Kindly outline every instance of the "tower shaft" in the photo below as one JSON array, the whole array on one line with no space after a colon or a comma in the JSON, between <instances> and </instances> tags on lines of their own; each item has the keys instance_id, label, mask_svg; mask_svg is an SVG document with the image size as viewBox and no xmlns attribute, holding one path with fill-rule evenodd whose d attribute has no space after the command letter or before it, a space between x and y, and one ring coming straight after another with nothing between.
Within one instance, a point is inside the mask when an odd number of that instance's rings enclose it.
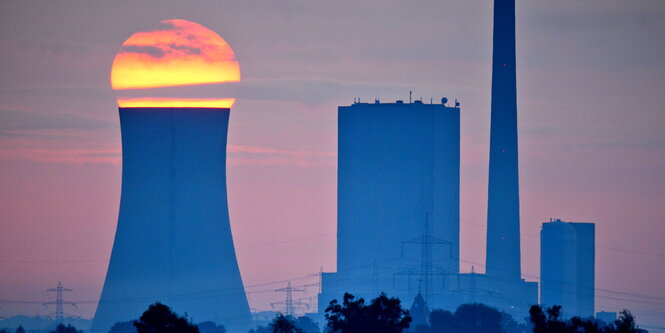
<instances>
[{"instance_id":1,"label":"tower shaft","mask_svg":"<svg viewBox=\"0 0 665 333\"><path fill-rule=\"evenodd\" d=\"M230 110L222 108L120 108L123 159L122 166L122 189L117 230L105 283L93 323L93 330L107 331L115 322L137 319L152 303L161 302L171 307L178 313L186 312L198 321L213 321L231 328L249 324L251 319L235 253L228 212L226 189L226 142Z\"/></svg>"},{"instance_id":2,"label":"tower shaft","mask_svg":"<svg viewBox=\"0 0 665 333\"><path fill-rule=\"evenodd\" d=\"M494 24L492 78L491 111L490 154L489 171L486 272L490 276L502 279L521 279L520 256L520 232L518 158L516 87L515 22L515 0L494 0Z\"/></svg>"}]
</instances>

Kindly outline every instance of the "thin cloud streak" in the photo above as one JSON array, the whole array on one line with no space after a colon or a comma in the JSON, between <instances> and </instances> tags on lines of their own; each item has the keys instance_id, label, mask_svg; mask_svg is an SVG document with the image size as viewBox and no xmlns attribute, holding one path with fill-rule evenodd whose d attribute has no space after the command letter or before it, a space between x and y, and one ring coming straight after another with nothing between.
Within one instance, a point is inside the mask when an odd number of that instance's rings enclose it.
<instances>
[{"instance_id":1,"label":"thin cloud streak","mask_svg":"<svg viewBox=\"0 0 665 333\"><path fill-rule=\"evenodd\" d=\"M0 144L0 160L22 160L46 163L73 164L105 164L120 165L122 160L122 153L120 149L95 149L73 148L50 148L21 147L16 145ZM336 163L336 154L329 152L301 151L288 151L267 147L228 145L228 165L249 165L264 166L287 165L299 167L334 167Z\"/></svg>"},{"instance_id":2,"label":"thin cloud streak","mask_svg":"<svg viewBox=\"0 0 665 333\"><path fill-rule=\"evenodd\" d=\"M118 125L114 122L97 119L91 117L73 113L61 112L36 112L29 110L0 108L0 133L7 131L34 130L57 129L89 129L93 130L114 128Z\"/></svg>"},{"instance_id":3,"label":"thin cloud streak","mask_svg":"<svg viewBox=\"0 0 665 333\"><path fill-rule=\"evenodd\" d=\"M121 155L120 151L114 150L99 150L77 149L68 149L60 150L33 148L25 148L9 149L0 147L0 160L23 160L47 163L72 164L106 164L119 165L121 161Z\"/></svg>"}]
</instances>

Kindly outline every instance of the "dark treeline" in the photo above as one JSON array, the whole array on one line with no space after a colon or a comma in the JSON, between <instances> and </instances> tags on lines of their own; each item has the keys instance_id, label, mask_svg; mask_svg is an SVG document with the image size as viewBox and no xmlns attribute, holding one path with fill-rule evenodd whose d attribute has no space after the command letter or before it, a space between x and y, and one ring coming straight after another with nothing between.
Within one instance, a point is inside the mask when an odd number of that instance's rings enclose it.
<instances>
[{"instance_id":1,"label":"dark treeline","mask_svg":"<svg viewBox=\"0 0 665 333\"><path fill-rule=\"evenodd\" d=\"M483 304L463 304L454 311L435 309L429 314L427 323L414 324L410 313L402 305L398 298L392 298L382 294L368 302L347 293L340 302L333 300L325 310L325 323L322 329L311 318L286 316L279 314L267 325L250 329L248 333L398 333L406 332L419 333L647 333L647 331L639 328L633 315L627 310L621 311L617 320L611 323L602 322L592 318L582 318L578 317L566 318L562 316L562 309L559 305L546 308L533 304L524 322L519 323L508 314ZM116 323L108 333L226 333L226 327L212 322L204 322L195 324L190 320L173 312L168 306L160 303L151 304L138 320ZM59 324L51 333L84 333L70 325ZM27 333L20 325L14 333ZM0 329L0 333L12 333L6 329Z\"/></svg>"},{"instance_id":2,"label":"dark treeline","mask_svg":"<svg viewBox=\"0 0 665 333\"><path fill-rule=\"evenodd\" d=\"M537 305L533 305L529 312L529 319L533 327L533 333L608 333L647 333L647 331L639 328L632 314L627 310L620 311L619 318L613 323L604 323L592 318L587 319L578 317L573 317L569 319L562 318L561 313L562 308L559 306L555 306L545 309Z\"/></svg>"},{"instance_id":3,"label":"dark treeline","mask_svg":"<svg viewBox=\"0 0 665 333\"><path fill-rule=\"evenodd\" d=\"M567 319L562 317L561 306L555 306L545 309L537 305L532 306L529 312L529 317L522 323L516 322L511 316L496 309L482 304L463 304L454 312L443 310L435 310L431 312L429 319L429 325L412 328L415 333L542 333L646 333L647 331L639 328L632 314L627 310L623 310L616 321L612 323L607 323L591 318L572 317Z\"/></svg>"},{"instance_id":4,"label":"dark treeline","mask_svg":"<svg viewBox=\"0 0 665 333\"><path fill-rule=\"evenodd\" d=\"M518 323L508 314L500 311L492 307L482 304L475 303L473 304L464 304L458 307L454 312L438 309L432 311L429 317L429 325L419 325L411 329L417 333L437 333L441 332L452 333L462 332L467 333L474 333L478 332L489 333L522 333L531 332L531 327L526 323Z\"/></svg>"},{"instance_id":5,"label":"dark treeline","mask_svg":"<svg viewBox=\"0 0 665 333\"><path fill-rule=\"evenodd\" d=\"M58 324L54 329L49 331L49 333L83 333L83 331L76 328L70 324L66 325L62 324ZM17 333L26 333L26 331L23 327L19 325L14 332ZM10 333L10 331L6 329L0 329L0 333Z\"/></svg>"},{"instance_id":6,"label":"dark treeline","mask_svg":"<svg viewBox=\"0 0 665 333\"><path fill-rule=\"evenodd\" d=\"M158 302L149 306L147 310L137 320L125 322L120 322L115 324L108 333L225 333L226 329L211 322L204 322L197 325L193 323L185 317L179 315L172 311L170 307Z\"/></svg>"},{"instance_id":7,"label":"dark treeline","mask_svg":"<svg viewBox=\"0 0 665 333\"><path fill-rule=\"evenodd\" d=\"M293 332L302 333L320 333L321 331L318 324L314 322L311 318L305 317L295 317L278 314L272 322L266 326L259 325L257 328L249 330L248 333L271 333L275 332L282 333L289 333Z\"/></svg>"}]
</instances>

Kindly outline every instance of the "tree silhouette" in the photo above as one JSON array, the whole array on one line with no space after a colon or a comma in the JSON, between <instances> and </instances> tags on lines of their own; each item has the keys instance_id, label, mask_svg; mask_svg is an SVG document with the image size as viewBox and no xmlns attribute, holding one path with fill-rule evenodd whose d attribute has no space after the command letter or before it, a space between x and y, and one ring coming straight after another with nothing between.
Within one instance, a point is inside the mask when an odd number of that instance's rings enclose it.
<instances>
[{"instance_id":1,"label":"tree silhouette","mask_svg":"<svg viewBox=\"0 0 665 333\"><path fill-rule=\"evenodd\" d=\"M226 329L225 326L221 325L217 325L217 324L211 321L207 321L197 324L198 330L199 328L200 333L226 333Z\"/></svg>"},{"instance_id":2,"label":"tree silhouette","mask_svg":"<svg viewBox=\"0 0 665 333\"><path fill-rule=\"evenodd\" d=\"M518 333L527 332L528 328L524 324L520 325L509 314L502 312L495 308L478 303L460 305L455 312L439 309L433 310L430 315L430 326L416 331L418 333L504 333Z\"/></svg>"},{"instance_id":3,"label":"tree silhouette","mask_svg":"<svg viewBox=\"0 0 665 333\"><path fill-rule=\"evenodd\" d=\"M496 309L480 303L475 303L473 304L464 304L458 307L455 314L459 331L469 333L502 333L504 332L501 326L502 318L502 313Z\"/></svg>"},{"instance_id":4,"label":"tree silhouette","mask_svg":"<svg viewBox=\"0 0 665 333\"><path fill-rule=\"evenodd\" d=\"M594 319L592 320L583 319L579 317L574 317L570 319L570 331L573 332L594 333L598 333L609 332L606 330L601 329L598 321Z\"/></svg>"},{"instance_id":5,"label":"tree silhouette","mask_svg":"<svg viewBox=\"0 0 665 333\"><path fill-rule=\"evenodd\" d=\"M248 333L264 333L283 332L314 333L320 333L320 328L312 319L303 316L296 318L289 316L285 316L279 313L268 326L262 326L260 325L255 328L248 331Z\"/></svg>"},{"instance_id":6,"label":"tree silhouette","mask_svg":"<svg viewBox=\"0 0 665 333\"><path fill-rule=\"evenodd\" d=\"M181 317L175 313L167 306L158 302L149 306L149 307L134 324L137 330L137 333L200 333L198 327L190 322L185 317Z\"/></svg>"},{"instance_id":7,"label":"tree silhouette","mask_svg":"<svg viewBox=\"0 0 665 333\"><path fill-rule=\"evenodd\" d=\"M126 321L124 322L118 322L113 325L110 330L109 333L136 333L137 331L133 324L134 321Z\"/></svg>"},{"instance_id":8,"label":"tree silhouette","mask_svg":"<svg viewBox=\"0 0 665 333\"><path fill-rule=\"evenodd\" d=\"M272 330L268 327L261 325L256 326L258 327L249 330L248 333L272 333Z\"/></svg>"},{"instance_id":9,"label":"tree silhouette","mask_svg":"<svg viewBox=\"0 0 665 333\"><path fill-rule=\"evenodd\" d=\"M412 319L409 315L408 311L402 308L399 298L389 298L382 292L379 297L372 300L367 306L363 298L356 299L352 294L345 293L343 299L343 303L339 304L336 300L331 301L325 312L325 317L327 321L327 326L332 332L341 333L362 333L366 332L381 333L400 333L407 329Z\"/></svg>"},{"instance_id":10,"label":"tree silhouette","mask_svg":"<svg viewBox=\"0 0 665 333\"><path fill-rule=\"evenodd\" d=\"M59 323L55 329L50 331L49 333L83 333L83 331L81 330L76 329L75 327L70 324L66 326L61 323L60 325Z\"/></svg>"},{"instance_id":11,"label":"tree silhouette","mask_svg":"<svg viewBox=\"0 0 665 333\"><path fill-rule=\"evenodd\" d=\"M647 331L639 328L634 317L630 311L624 308L619 314L619 318L615 321L612 333L642 333Z\"/></svg>"},{"instance_id":12,"label":"tree silhouette","mask_svg":"<svg viewBox=\"0 0 665 333\"><path fill-rule=\"evenodd\" d=\"M321 331L319 325L310 318L305 316L302 316L295 319L295 325L305 333L320 333Z\"/></svg>"},{"instance_id":13,"label":"tree silhouette","mask_svg":"<svg viewBox=\"0 0 665 333\"><path fill-rule=\"evenodd\" d=\"M564 320L561 315L561 306L555 305L544 310L540 305L532 305L529 311L529 319L533 325L533 333L564 333L571 332L572 329L570 323Z\"/></svg>"},{"instance_id":14,"label":"tree silhouette","mask_svg":"<svg viewBox=\"0 0 665 333\"><path fill-rule=\"evenodd\" d=\"M25 329L20 325L19 325L15 331L15 333L26 333Z\"/></svg>"},{"instance_id":15,"label":"tree silhouette","mask_svg":"<svg viewBox=\"0 0 665 333\"><path fill-rule=\"evenodd\" d=\"M440 309L436 309L431 312L430 317L430 332L456 332L457 330L456 319L453 313L449 311Z\"/></svg>"},{"instance_id":16,"label":"tree silhouette","mask_svg":"<svg viewBox=\"0 0 665 333\"><path fill-rule=\"evenodd\" d=\"M278 314L275 319L271 322L270 327L273 333L304 333L304 331L297 327L294 318L290 316L286 316L282 314Z\"/></svg>"},{"instance_id":17,"label":"tree silhouette","mask_svg":"<svg viewBox=\"0 0 665 333\"><path fill-rule=\"evenodd\" d=\"M530 309L529 313L530 315L529 319L534 325L533 333L646 333L646 331L638 327L634 318L630 311L626 310L621 311L618 319L612 324L602 327L596 319L586 319L578 317L573 317L568 320L563 319L561 315L561 306L556 305L548 308L544 311L542 307L538 305L533 305Z\"/></svg>"}]
</instances>

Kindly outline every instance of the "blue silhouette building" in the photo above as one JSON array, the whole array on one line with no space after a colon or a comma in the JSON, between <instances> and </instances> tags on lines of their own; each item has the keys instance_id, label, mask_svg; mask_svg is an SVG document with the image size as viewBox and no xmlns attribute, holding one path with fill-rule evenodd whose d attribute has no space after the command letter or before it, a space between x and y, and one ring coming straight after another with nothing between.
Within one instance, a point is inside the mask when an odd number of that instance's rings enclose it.
<instances>
[{"instance_id":1,"label":"blue silhouette building","mask_svg":"<svg viewBox=\"0 0 665 333\"><path fill-rule=\"evenodd\" d=\"M458 106L448 107L442 103L428 104L417 101L410 103L379 103L356 103L338 108L338 226L337 235L337 273L323 273L322 292L319 296L319 310L321 314L332 298L340 299L344 292L371 299L383 291L406 300L415 298L419 288L429 290L424 297L440 295L449 280L459 272L459 174L460 152L460 110ZM438 241L430 248L429 273L422 272L422 244L415 241L426 235ZM419 281L424 274L429 274L428 282ZM427 299L429 305L439 303L434 299Z\"/></svg>"},{"instance_id":2,"label":"blue silhouette building","mask_svg":"<svg viewBox=\"0 0 665 333\"><path fill-rule=\"evenodd\" d=\"M518 148L516 69L515 0L494 0L494 9L491 114L488 200L487 224L486 273L480 280L479 301L513 314L527 313L530 306L537 303L538 287L536 282L526 282L521 276L520 213L519 187Z\"/></svg>"},{"instance_id":3,"label":"blue silhouette building","mask_svg":"<svg viewBox=\"0 0 665 333\"><path fill-rule=\"evenodd\" d=\"M589 223L566 222L558 219L549 222L543 223L541 231L540 268L540 303L547 306L560 305L565 316L570 317L574 316L589 317L594 317L595 261L595 224Z\"/></svg>"},{"instance_id":4,"label":"blue silhouette building","mask_svg":"<svg viewBox=\"0 0 665 333\"><path fill-rule=\"evenodd\" d=\"M501 279L521 279L520 258L520 222L517 125L516 73L515 34L515 0L495 0L494 5L494 25L493 48L490 141L489 181L488 197L486 274Z\"/></svg>"},{"instance_id":5,"label":"blue silhouette building","mask_svg":"<svg viewBox=\"0 0 665 333\"><path fill-rule=\"evenodd\" d=\"M538 283L525 281L521 275L520 228L515 39L515 0L494 0L494 18L489 183L488 192L486 273L459 273L459 109L419 103L356 104L339 108L338 227L338 273L323 273L323 291L319 296L319 312L323 311L330 300L348 292L366 297L375 297L380 292L387 292L404 300L413 298L416 284L430 308L454 309L461 304L475 302L488 304L519 318L528 312L529 307L538 302ZM408 239L407 243L420 245L420 266L414 266L404 259L404 247L396 244Z\"/></svg>"},{"instance_id":6,"label":"blue silhouette building","mask_svg":"<svg viewBox=\"0 0 665 333\"><path fill-rule=\"evenodd\" d=\"M490 150L485 274L459 272L459 108L421 103L359 103L346 107L339 107L338 202L338 272L322 274L322 292L319 296L319 313L323 312L331 298L340 299L344 292L372 299L382 291L407 301L420 291L425 302L431 308L454 309L461 304L477 302L493 306L520 319L538 300L538 283L526 281L521 273L520 219L515 35L515 0L495 0L492 75ZM417 245L409 255L405 245Z\"/></svg>"},{"instance_id":7,"label":"blue silhouette building","mask_svg":"<svg viewBox=\"0 0 665 333\"><path fill-rule=\"evenodd\" d=\"M137 319L153 302L163 302L179 313L185 313L198 322L210 320L231 327L247 327L252 321L236 258L229 220L226 190L226 143L230 108L119 108L122 137L122 189L117 229L105 282L93 323L93 331L106 332L116 322Z\"/></svg>"}]
</instances>

